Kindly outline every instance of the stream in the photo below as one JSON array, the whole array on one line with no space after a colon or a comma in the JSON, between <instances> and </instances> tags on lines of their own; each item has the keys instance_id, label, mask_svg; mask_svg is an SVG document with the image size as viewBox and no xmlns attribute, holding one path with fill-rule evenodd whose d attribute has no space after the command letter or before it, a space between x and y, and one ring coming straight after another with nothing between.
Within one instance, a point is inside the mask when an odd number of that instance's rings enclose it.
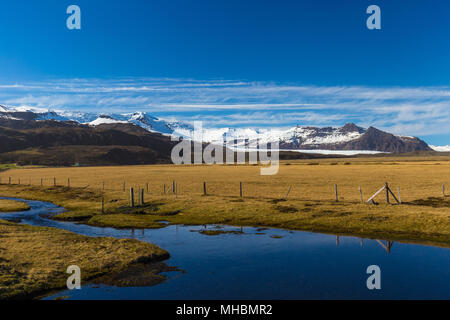
<instances>
[{"instance_id":1,"label":"stream","mask_svg":"<svg viewBox=\"0 0 450 320\"><path fill-rule=\"evenodd\" d=\"M218 225L198 226L182 226L170 225L161 229L119 229L94 227L78 223L54 221L45 217L65 211L52 203L11 198L0 198L25 202L31 207L29 211L1 214L0 218L30 225L58 228L91 237L131 238L156 244L170 253L172 257L165 262L171 266L175 266L186 272L167 272L168 281L151 287L123 287L83 284L81 290L63 290L44 299L63 297L71 299L177 299L182 300L205 299L377 299L450 299L450 249L431 246L364 239L348 236L337 236L325 234L267 228L235 227ZM365 284L369 275L365 272L369 265L379 265L381 272L381 290L369 290ZM203 230L219 230L227 233L212 236L199 233Z\"/></svg>"}]
</instances>

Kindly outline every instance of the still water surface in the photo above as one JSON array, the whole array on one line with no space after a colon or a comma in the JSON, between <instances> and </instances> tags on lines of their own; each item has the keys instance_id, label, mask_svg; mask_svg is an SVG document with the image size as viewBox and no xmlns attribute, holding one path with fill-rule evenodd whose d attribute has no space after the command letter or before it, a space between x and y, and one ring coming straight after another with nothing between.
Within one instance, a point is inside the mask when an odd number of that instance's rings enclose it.
<instances>
[{"instance_id":1,"label":"still water surface","mask_svg":"<svg viewBox=\"0 0 450 320\"><path fill-rule=\"evenodd\" d=\"M245 227L242 234L226 234L210 236L199 233L201 229L229 231L240 231L240 228L224 226L171 226L161 229L132 230L128 229L122 230L94 227L74 223L53 221L41 216L60 212L65 209L46 202L22 200L31 207L31 211L1 215L3 219L21 219L21 223L38 226L53 227L92 237L107 236L119 238L132 238L153 243L170 252L171 258L166 261L168 265L176 266L186 272L169 272L167 282L151 287L132 287L122 288L84 284L81 290L60 292L47 298L52 299L66 295L73 299L282 299L450 299L450 250L439 247L371 240L352 237L339 237L323 234L275 229L260 230L256 228ZM381 269L381 290L368 290L366 286L367 275L366 270L369 265L378 265Z\"/></svg>"}]
</instances>

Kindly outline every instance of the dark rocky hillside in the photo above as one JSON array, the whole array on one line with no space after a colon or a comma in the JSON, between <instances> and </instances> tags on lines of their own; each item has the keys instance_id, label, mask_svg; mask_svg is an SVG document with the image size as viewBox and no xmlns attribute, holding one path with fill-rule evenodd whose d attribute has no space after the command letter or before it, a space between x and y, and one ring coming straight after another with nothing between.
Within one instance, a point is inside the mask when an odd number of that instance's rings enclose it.
<instances>
[{"instance_id":1,"label":"dark rocky hillside","mask_svg":"<svg viewBox=\"0 0 450 320\"><path fill-rule=\"evenodd\" d=\"M105 124L95 127L71 122L20 120L0 119L0 162L16 162L20 164L59 165L103 165L169 163L171 151L174 144L169 137L157 133L153 133L131 124Z\"/></svg>"}]
</instances>

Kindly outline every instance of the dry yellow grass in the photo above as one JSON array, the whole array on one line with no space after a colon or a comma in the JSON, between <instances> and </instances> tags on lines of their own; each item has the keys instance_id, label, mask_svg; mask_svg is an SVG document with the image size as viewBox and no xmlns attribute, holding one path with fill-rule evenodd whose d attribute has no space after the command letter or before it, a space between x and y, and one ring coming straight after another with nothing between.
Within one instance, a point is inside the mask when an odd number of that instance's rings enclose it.
<instances>
[{"instance_id":1,"label":"dry yellow grass","mask_svg":"<svg viewBox=\"0 0 450 320\"><path fill-rule=\"evenodd\" d=\"M6 200L0 199L0 213L3 212L12 212L29 210L30 208L26 203L18 201L10 200Z\"/></svg>"},{"instance_id":2,"label":"dry yellow grass","mask_svg":"<svg viewBox=\"0 0 450 320\"><path fill-rule=\"evenodd\" d=\"M446 245L450 245L450 202L442 197L442 183L450 184L450 157L424 158L385 157L373 158L313 160L282 162L278 175L270 176L260 176L260 166L178 166L166 165L144 166L65 168L14 169L0 173L3 184L11 177L13 183L31 183L32 187L1 185L0 190L1 195L23 196L52 201L68 208L70 212L60 215L60 218L83 220L90 224L120 227L160 227L158 220L167 220L173 223L225 223L237 225L269 226L406 240L430 241ZM371 206L360 204L359 186L361 185L365 199L382 187L387 181L395 193L401 187L402 206L385 205ZM149 192L144 194L151 207L132 213L122 208L128 204L129 187L145 187L149 182ZM163 184L170 188L174 179L178 185L178 197L163 193ZM72 189L52 188L54 176L58 185L66 185L69 177ZM106 203L106 214L100 214L102 192L104 192ZM334 202L334 183L339 187L339 203ZM239 182L244 184L244 200L239 199ZM287 201L277 202L277 199L284 198L290 186L293 186ZM202 197L204 180L207 182L208 197ZM40 188L41 177L46 188ZM380 202L384 202L382 193L379 197ZM126 192L122 189L125 180Z\"/></svg>"},{"instance_id":3,"label":"dry yellow grass","mask_svg":"<svg viewBox=\"0 0 450 320\"><path fill-rule=\"evenodd\" d=\"M133 240L121 240L110 238L89 238L64 231L50 228L42 228L20 225L0 220L0 299L7 299L30 298L56 289L63 288L69 275L65 272L70 265L77 265L81 268L82 286L89 280L103 275L122 271L137 261L158 261L168 257L168 253L154 245Z\"/></svg>"},{"instance_id":4,"label":"dry yellow grass","mask_svg":"<svg viewBox=\"0 0 450 320\"><path fill-rule=\"evenodd\" d=\"M450 157L435 161L425 161L419 158L414 161L407 161L401 158L381 158L310 161L293 161L281 164L279 174L272 176L260 176L260 166L181 166L165 165L143 166L92 167L21 169L8 170L0 174L1 182L7 185L8 177L12 177L12 183L16 184L20 181L22 185L30 184L39 186L42 177L44 186L52 186L54 177L58 186L67 186L69 177L71 187L88 187L92 189L101 190L104 182L107 194L121 194L124 180L127 186L142 187L149 183L152 196L162 195L164 182L168 189L174 179L179 183L179 195L198 196L203 193L203 181L207 182L209 194L220 196L239 196L239 182L244 182L244 192L246 197L263 197L271 198L284 197L289 187L293 186L290 198L309 200L329 200L334 197L333 188L335 182L339 187L340 199L348 201L359 201L358 186L362 186L365 198L379 189L387 180L395 191L401 186L402 198L406 201L442 195L442 184L447 183L450 187Z\"/></svg>"}]
</instances>

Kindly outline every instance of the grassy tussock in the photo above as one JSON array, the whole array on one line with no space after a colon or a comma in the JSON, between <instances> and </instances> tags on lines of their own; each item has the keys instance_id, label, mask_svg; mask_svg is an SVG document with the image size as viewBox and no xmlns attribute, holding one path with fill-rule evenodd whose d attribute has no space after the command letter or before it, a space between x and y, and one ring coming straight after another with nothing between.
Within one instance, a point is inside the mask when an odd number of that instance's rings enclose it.
<instances>
[{"instance_id":1,"label":"grassy tussock","mask_svg":"<svg viewBox=\"0 0 450 320\"><path fill-rule=\"evenodd\" d=\"M68 275L66 271L68 266L77 265L81 268L82 284L86 284L88 280L111 274L120 274L125 273L129 266L139 262L150 261L159 261L168 257L168 253L154 245L133 240L121 240L110 238L90 238L64 231L50 228L42 228L20 225L0 220L0 299L14 299L35 297L48 292L65 287ZM163 277L154 273L150 279L162 281Z\"/></svg>"},{"instance_id":2,"label":"grassy tussock","mask_svg":"<svg viewBox=\"0 0 450 320\"><path fill-rule=\"evenodd\" d=\"M0 213L5 212L16 212L29 210L30 208L26 203L18 201L10 200L6 200L0 199Z\"/></svg>"}]
</instances>

